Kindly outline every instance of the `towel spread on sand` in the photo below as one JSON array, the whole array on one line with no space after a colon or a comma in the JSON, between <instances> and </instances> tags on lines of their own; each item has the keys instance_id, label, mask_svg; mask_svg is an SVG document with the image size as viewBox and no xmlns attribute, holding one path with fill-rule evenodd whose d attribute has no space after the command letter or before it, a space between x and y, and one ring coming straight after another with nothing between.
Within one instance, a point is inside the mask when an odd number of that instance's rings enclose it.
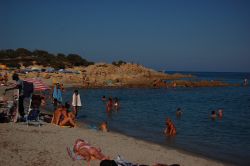
<instances>
[{"instance_id":1,"label":"towel spread on sand","mask_svg":"<svg viewBox=\"0 0 250 166\"><path fill-rule=\"evenodd\" d=\"M78 107L82 106L80 96L80 94L76 95L75 92L72 97L72 106L80 106Z\"/></svg>"},{"instance_id":2,"label":"towel spread on sand","mask_svg":"<svg viewBox=\"0 0 250 166\"><path fill-rule=\"evenodd\" d=\"M69 147L67 147L67 150L68 154L72 159L73 160L85 160L84 157L83 157L80 155L76 154L73 150L73 147L72 149Z\"/></svg>"}]
</instances>

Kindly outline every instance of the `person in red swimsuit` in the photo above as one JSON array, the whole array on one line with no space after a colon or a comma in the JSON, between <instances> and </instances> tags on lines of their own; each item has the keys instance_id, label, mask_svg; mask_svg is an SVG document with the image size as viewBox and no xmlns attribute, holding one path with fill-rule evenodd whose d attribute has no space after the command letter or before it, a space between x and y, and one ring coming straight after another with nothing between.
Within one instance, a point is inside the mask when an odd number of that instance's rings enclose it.
<instances>
[{"instance_id":1,"label":"person in red swimsuit","mask_svg":"<svg viewBox=\"0 0 250 166\"><path fill-rule=\"evenodd\" d=\"M164 129L164 133L168 136L175 136L177 132L176 129L176 128L170 118L167 118L166 120L166 124L167 126L165 130Z\"/></svg>"}]
</instances>

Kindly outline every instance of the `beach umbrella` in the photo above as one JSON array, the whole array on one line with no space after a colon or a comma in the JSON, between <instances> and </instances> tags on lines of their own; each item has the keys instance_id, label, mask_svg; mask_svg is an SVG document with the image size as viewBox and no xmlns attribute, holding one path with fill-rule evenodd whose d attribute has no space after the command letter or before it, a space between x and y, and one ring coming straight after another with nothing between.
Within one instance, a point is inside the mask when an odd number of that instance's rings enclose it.
<instances>
[{"instance_id":1,"label":"beach umbrella","mask_svg":"<svg viewBox=\"0 0 250 166\"><path fill-rule=\"evenodd\" d=\"M34 91L41 91L50 90L50 87L45 83L41 80L36 78L28 78L23 80L31 83L33 83L34 87Z\"/></svg>"}]
</instances>

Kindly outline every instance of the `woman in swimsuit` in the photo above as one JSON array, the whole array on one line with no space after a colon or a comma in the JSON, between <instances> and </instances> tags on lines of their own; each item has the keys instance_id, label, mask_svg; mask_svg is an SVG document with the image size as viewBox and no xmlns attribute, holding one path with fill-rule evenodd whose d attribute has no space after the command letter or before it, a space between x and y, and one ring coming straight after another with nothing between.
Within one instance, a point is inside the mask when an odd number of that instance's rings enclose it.
<instances>
[{"instance_id":1,"label":"woman in swimsuit","mask_svg":"<svg viewBox=\"0 0 250 166\"><path fill-rule=\"evenodd\" d=\"M65 103L65 106L58 108L54 113L53 118L51 122L52 123L57 125L59 124L60 126L71 125L69 126L75 127L76 125L74 121L75 117L73 113L68 111L69 107L70 107L68 103Z\"/></svg>"},{"instance_id":2,"label":"woman in swimsuit","mask_svg":"<svg viewBox=\"0 0 250 166\"><path fill-rule=\"evenodd\" d=\"M175 136L177 132L176 133L176 128L170 118L167 118L166 120L166 124L167 126L164 132L166 135L171 136Z\"/></svg>"},{"instance_id":3,"label":"woman in swimsuit","mask_svg":"<svg viewBox=\"0 0 250 166\"><path fill-rule=\"evenodd\" d=\"M94 159L103 160L107 159L109 158L105 156L105 155L101 153L101 149L100 148L96 148L92 146L85 141L81 139L77 139L73 148L74 153L81 156L88 162L88 166L90 165L90 160Z\"/></svg>"},{"instance_id":4,"label":"woman in swimsuit","mask_svg":"<svg viewBox=\"0 0 250 166\"><path fill-rule=\"evenodd\" d=\"M110 112L113 108L113 101L111 97L109 97L109 100L106 106L107 113L108 112Z\"/></svg>"}]
</instances>

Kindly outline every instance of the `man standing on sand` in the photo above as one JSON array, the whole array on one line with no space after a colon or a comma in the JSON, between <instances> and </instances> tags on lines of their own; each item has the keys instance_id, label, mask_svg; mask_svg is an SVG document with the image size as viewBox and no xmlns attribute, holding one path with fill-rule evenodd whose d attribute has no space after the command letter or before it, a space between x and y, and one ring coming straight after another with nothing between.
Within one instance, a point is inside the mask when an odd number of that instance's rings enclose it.
<instances>
[{"instance_id":1,"label":"man standing on sand","mask_svg":"<svg viewBox=\"0 0 250 166\"><path fill-rule=\"evenodd\" d=\"M81 102L80 93L79 95L78 90L74 90L73 96L72 97L72 101L73 111L75 115L75 117L77 117L78 111L81 106L82 106Z\"/></svg>"},{"instance_id":2,"label":"man standing on sand","mask_svg":"<svg viewBox=\"0 0 250 166\"><path fill-rule=\"evenodd\" d=\"M19 100L18 104L19 103L18 107L19 109L18 108L19 113L23 120L25 114L24 109L24 103L23 103L25 96L24 98L23 84L23 80L19 79L18 73L17 75L15 72L12 76L12 79L16 81L16 86L14 87L5 89L4 95L5 95L7 91L15 89L18 89L19 91Z\"/></svg>"}]
</instances>

